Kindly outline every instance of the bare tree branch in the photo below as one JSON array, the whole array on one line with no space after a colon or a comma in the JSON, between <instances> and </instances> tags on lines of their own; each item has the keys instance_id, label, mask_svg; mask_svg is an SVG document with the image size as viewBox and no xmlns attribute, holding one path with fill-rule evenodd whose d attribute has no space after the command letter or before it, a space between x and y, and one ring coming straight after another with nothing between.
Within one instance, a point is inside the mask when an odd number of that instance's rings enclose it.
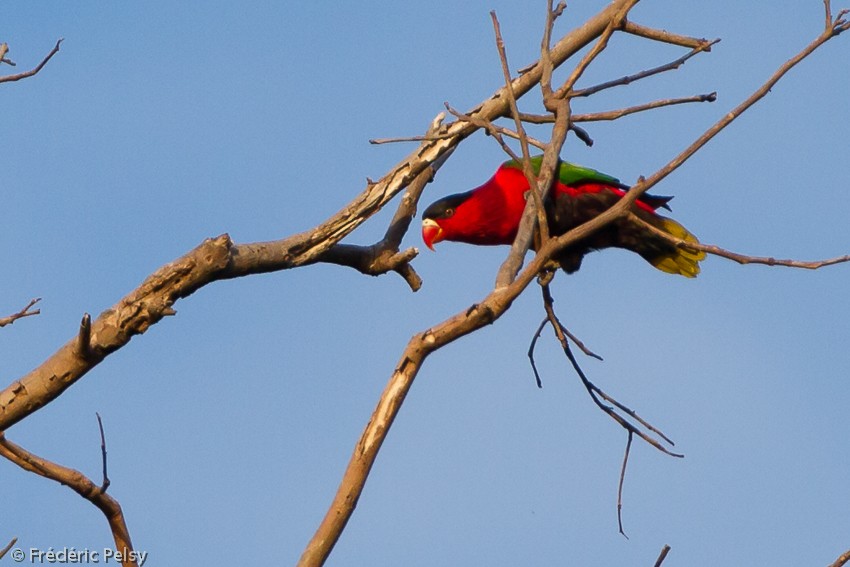
<instances>
[{"instance_id":1,"label":"bare tree branch","mask_svg":"<svg viewBox=\"0 0 850 567\"><path fill-rule=\"evenodd\" d=\"M827 259L811 261L805 261L790 259L778 259L771 257L750 256L726 250L715 245L692 242L686 242L658 229L641 219L636 215L629 213L629 217L632 222L638 223L658 236L678 247L695 251L703 251L707 253L732 260L742 265L751 264L759 264L771 266L779 266L814 270L824 267L842 263L850 262L850 254Z\"/></svg>"},{"instance_id":2,"label":"bare tree branch","mask_svg":"<svg viewBox=\"0 0 850 567\"><path fill-rule=\"evenodd\" d=\"M54 47L42 61L34 68L28 71L14 75L0 76L0 83L12 82L31 77L37 74L58 51L63 40L61 37L57 42Z\"/></svg>"},{"instance_id":3,"label":"bare tree branch","mask_svg":"<svg viewBox=\"0 0 850 567\"><path fill-rule=\"evenodd\" d=\"M705 44L701 44L693 49L685 55L669 63L631 75L625 76L615 80L609 81L584 89L574 91L568 96L575 97L586 97L606 89L617 86L628 85L635 81L649 77L664 72L677 69L683 65L690 58L699 53L706 51L710 51L711 46L719 42L719 38Z\"/></svg>"},{"instance_id":4,"label":"bare tree branch","mask_svg":"<svg viewBox=\"0 0 850 567\"><path fill-rule=\"evenodd\" d=\"M563 85L554 94L546 83L551 77L544 74L541 78L544 95L544 106L553 113L556 119L551 136L551 141L545 150L539 171L538 187L541 201L545 201L555 179L555 174L560 158L560 153L570 127L571 108L569 100L566 96L587 67L605 47L611 35L622 23L637 0L625 0L609 5L614 9L591 50L583 57ZM527 253L531 248L538 220L532 204L527 203L521 219L520 224L509 254L500 267L496 279L496 287L507 286L516 276ZM550 2L547 7L546 31L554 20ZM547 59L548 46L543 43L541 60ZM546 243L541 240L541 245Z\"/></svg>"},{"instance_id":5,"label":"bare tree branch","mask_svg":"<svg viewBox=\"0 0 850 567\"><path fill-rule=\"evenodd\" d=\"M117 551L121 553L124 567L138 567L129 534L120 505L113 497L105 493L105 488L101 488L79 471L57 464L37 456L7 439L4 433L0 432L0 455L9 460L23 469L67 486L98 508L105 516L112 532Z\"/></svg>"},{"instance_id":6,"label":"bare tree branch","mask_svg":"<svg viewBox=\"0 0 850 567\"><path fill-rule=\"evenodd\" d=\"M820 45L838 33L834 25L794 58L782 66L760 89L717 123L663 168L646 180L641 180L614 206L595 218L543 244L531 262L510 284L498 286L479 303L436 326L413 336L407 346L356 446L335 497L322 522L300 558L299 566L313 566L323 564L339 537L355 508L377 454L418 372L428 355L454 340L498 319L528 284L545 266L554 253L566 246L590 234L615 218L626 213L636 198L678 167L709 140L765 94L790 69ZM657 448L672 455L676 455L620 417L618 422ZM608 17L616 16L627 2L615 2L608 6ZM627 408L616 406L646 427L650 426ZM599 407L608 408L615 421L620 416L593 396ZM539 66L532 67L515 82L526 77Z\"/></svg>"},{"instance_id":7,"label":"bare tree branch","mask_svg":"<svg viewBox=\"0 0 850 567\"><path fill-rule=\"evenodd\" d=\"M541 240L545 241L548 237L548 227L546 221L546 214L541 197L541 190L538 186L537 178L531 165L531 159L528 139L520 117L516 97L511 85L511 77L504 43L501 33L500 25L495 11L490 12L493 25L497 48L502 67L511 114L515 123L515 128L519 138L522 154L522 160L514 160L522 165L522 169L531 189L530 196L533 201L537 217ZM512 157L514 152L508 152Z\"/></svg>"},{"instance_id":8,"label":"bare tree branch","mask_svg":"<svg viewBox=\"0 0 850 567\"><path fill-rule=\"evenodd\" d=\"M836 559L829 567L844 567L850 560L850 549Z\"/></svg>"},{"instance_id":9,"label":"bare tree branch","mask_svg":"<svg viewBox=\"0 0 850 567\"><path fill-rule=\"evenodd\" d=\"M662 549L653 567L660 567L666 558L671 548L670 546L665 544Z\"/></svg>"},{"instance_id":10,"label":"bare tree branch","mask_svg":"<svg viewBox=\"0 0 850 567\"><path fill-rule=\"evenodd\" d=\"M623 527L622 516L622 498L626 469L630 453L631 446L633 439L633 432L629 431L620 473L617 497L617 516L619 533L628 539Z\"/></svg>"},{"instance_id":11,"label":"bare tree branch","mask_svg":"<svg viewBox=\"0 0 850 567\"><path fill-rule=\"evenodd\" d=\"M10 541L4 548L0 549L0 559L2 559L15 544L16 543L18 539L17 537L13 537Z\"/></svg>"},{"instance_id":12,"label":"bare tree branch","mask_svg":"<svg viewBox=\"0 0 850 567\"><path fill-rule=\"evenodd\" d=\"M572 122L612 121L623 117L632 114L663 107L687 103L700 102L715 102L717 98L717 93L713 92L694 96L668 99L664 99L620 109L608 111L572 115ZM521 117L524 122L539 124L554 123L555 119L554 115L541 115L522 113Z\"/></svg>"},{"instance_id":13,"label":"bare tree branch","mask_svg":"<svg viewBox=\"0 0 850 567\"><path fill-rule=\"evenodd\" d=\"M103 426L102 419L99 413L96 413L99 428L101 443L102 467L102 482L100 486L100 491L104 493L106 492L111 483L108 476L107 465L107 453L104 429Z\"/></svg>"},{"instance_id":14,"label":"bare tree branch","mask_svg":"<svg viewBox=\"0 0 850 567\"><path fill-rule=\"evenodd\" d=\"M424 142L376 183L371 184L347 206L315 228L281 240L237 245L226 234L206 241L180 258L160 268L114 306L101 314L91 324L91 354L84 359L76 351L77 338L72 339L35 369L0 391L0 432L49 403L111 353L127 344L132 337L142 333L165 317L174 314L173 303L214 281L293 268L316 262L325 253L379 210L427 168L479 128L468 122L458 121L442 127L432 134L452 136L445 139ZM626 0L617 0L562 39L551 50L552 63L558 65L590 42L604 30L610 18ZM505 115L508 108L504 87L467 114L489 120ZM540 80L542 69L538 63L511 83L517 97L530 90Z\"/></svg>"},{"instance_id":15,"label":"bare tree branch","mask_svg":"<svg viewBox=\"0 0 850 567\"><path fill-rule=\"evenodd\" d=\"M665 30L659 30L640 25L628 20L621 30L627 33L665 43L692 48L704 48L704 51L710 51L712 42L704 38L695 38L672 33Z\"/></svg>"},{"instance_id":16,"label":"bare tree branch","mask_svg":"<svg viewBox=\"0 0 850 567\"><path fill-rule=\"evenodd\" d=\"M31 308L41 300L41 298L34 298L22 309L16 313L0 319L0 328L10 325L19 319L40 314L40 309L30 311Z\"/></svg>"}]
</instances>

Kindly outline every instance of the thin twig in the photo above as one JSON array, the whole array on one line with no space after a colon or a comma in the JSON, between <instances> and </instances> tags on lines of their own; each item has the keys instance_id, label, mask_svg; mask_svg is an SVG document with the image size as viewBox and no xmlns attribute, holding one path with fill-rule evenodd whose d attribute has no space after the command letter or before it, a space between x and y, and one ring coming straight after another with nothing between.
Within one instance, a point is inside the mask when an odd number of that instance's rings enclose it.
<instances>
[{"instance_id":1,"label":"thin twig","mask_svg":"<svg viewBox=\"0 0 850 567\"><path fill-rule=\"evenodd\" d=\"M446 101L444 104L447 110L453 115L462 121L468 122L480 128L482 128L498 142L503 151L511 157L511 159L518 163L522 163L522 158L516 154L513 150L504 140L498 127L490 121L483 118L465 114L453 108Z\"/></svg>"},{"instance_id":2,"label":"thin twig","mask_svg":"<svg viewBox=\"0 0 850 567\"><path fill-rule=\"evenodd\" d=\"M633 433L660 451L669 455L682 458L683 454L675 453L663 446L662 441L673 446L672 440L642 418L634 411L616 400L599 388L588 379L571 350L566 336L563 332L563 327L554 311L554 304L548 284L541 286L543 295L544 309L564 352L595 404L605 413L629 432ZM643 431L617 412L615 407L636 421L647 431ZM660 440L649 435L654 434L658 436ZM606 405L603 401L613 405Z\"/></svg>"},{"instance_id":3,"label":"thin twig","mask_svg":"<svg viewBox=\"0 0 850 567\"><path fill-rule=\"evenodd\" d=\"M584 114L578 115L574 115L573 120L577 122L610 121L618 119L625 116L644 111L663 107L688 103L715 102L717 98L717 93L714 92L687 97L658 100L643 104L610 111Z\"/></svg>"},{"instance_id":4,"label":"thin twig","mask_svg":"<svg viewBox=\"0 0 850 567\"><path fill-rule=\"evenodd\" d=\"M662 549L653 567L660 567L666 558L671 548L669 545L665 544Z\"/></svg>"},{"instance_id":5,"label":"thin twig","mask_svg":"<svg viewBox=\"0 0 850 567\"><path fill-rule=\"evenodd\" d=\"M683 56L667 64L609 81L590 87L583 89L572 91L569 96L572 97L586 97L606 89L618 86L627 85L635 81L649 77L664 72L677 69L683 65L687 60L699 53L710 50L710 47L719 42L719 38L701 45L699 45Z\"/></svg>"},{"instance_id":6,"label":"thin twig","mask_svg":"<svg viewBox=\"0 0 850 567\"><path fill-rule=\"evenodd\" d=\"M40 314L40 309L30 311L31 308L41 300L41 298L34 298L22 309L16 313L0 319L0 328L10 325L19 319Z\"/></svg>"},{"instance_id":7,"label":"thin twig","mask_svg":"<svg viewBox=\"0 0 850 567\"><path fill-rule=\"evenodd\" d=\"M629 12L639 0L632 0L625 3L614 17L610 21L606 29L597 40L589 52L584 55L578 64L564 83L552 96L559 99L578 96L573 88L588 67L602 51L606 48L613 33L623 25Z\"/></svg>"},{"instance_id":8,"label":"thin twig","mask_svg":"<svg viewBox=\"0 0 850 567\"><path fill-rule=\"evenodd\" d=\"M100 414L96 412L101 441L102 465L102 482L100 488L101 493L105 493L111 483L108 477L107 464L107 451L104 430L102 420Z\"/></svg>"},{"instance_id":9,"label":"thin twig","mask_svg":"<svg viewBox=\"0 0 850 567\"><path fill-rule=\"evenodd\" d=\"M710 245L694 242L688 242L673 236L648 223L633 213L629 213L630 221L637 223L659 237L678 247L694 251L702 251L714 255L732 260L742 265L751 264L758 264L770 266L779 266L813 270L832 265L850 262L850 255L845 255L822 260L808 261L789 259L779 259L772 257L749 256L727 250L715 245Z\"/></svg>"},{"instance_id":10,"label":"thin twig","mask_svg":"<svg viewBox=\"0 0 850 567\"><path fill-rule=\"evenodd\" d=\"M717 92L677 98L656 100L651 102L615 110L572 115L572 122L578 122L611 121L632 114L648 110L679 104L699 102L715 102L717 98ZM536 114L522 113L521 117L524 122L535 124L555 123L555 116L551 114Z\"/></svg>"},{"instance_id":11,"label":"thin twig","mask_svg":"<svg viewBox=\"0 0 850 567\"><path fill-rule=\"evenodd\" d=\"M551 80L554 68L551 58L551 36L554 25L556 19L561 16L566 7L566 3L562 1L553 9L553 4L552 0L547 0L547 17L543 37L541 41L541 55L540 62L543 70L540 82L541 90L544 100L552 95Z\"/></svg>"},{"instance_id":12,"label":"thin twig","mask_svg":"<svg viewBox=\"0 0 850 567\"><path fill-rule=\"evenodd\" d=\"M54 47L42 61L34 68L28 71L14 75L0 76L0 83L11 82L31 77L37 74L58 51L64 38L60 38Z\"/></svg>"},{"instance_id":13,"label":"thin twig","mask_svg":"<svg viewBox=\"0 0 850 567\"><path fill-rule=\"evenodd\" d=\"M624 531L622 519L622 498L625 475L633 437L633 433L629 430L620 473L618 486L617 507L617 514L619 533L627 539L629 539Z\"/></svg>"},{"instance_id":14,"label":"thin twig","mask_svg":"<svg viewBox=\"0 0 850 567\"><path fill-rule=\"evenodd\" d=\"M548 321L548 317L544 317L543 321L541 322L533 336L527 353L533 372L536 382L538 388L542 388L542 382L536 366L534 355L536 344L541 334L543 329Z\"/></svg>"}]
</instances>

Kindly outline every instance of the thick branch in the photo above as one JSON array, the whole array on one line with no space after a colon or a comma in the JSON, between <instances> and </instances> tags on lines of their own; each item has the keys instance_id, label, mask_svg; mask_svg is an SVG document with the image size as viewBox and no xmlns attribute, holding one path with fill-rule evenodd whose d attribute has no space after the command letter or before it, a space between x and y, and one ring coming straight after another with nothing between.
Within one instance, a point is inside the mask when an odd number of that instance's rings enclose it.
<instances>
[{"instance_id":1,"label":"thick branch","mask_svg":"<svg viewBox=\"0 0 850 567\"><path fill-rule=\"evenodd\" d=\"M317 566L323 564L342 532L355 508L377 454L390 429L415 378L428 355L460 338L496 321L545 266L551 257L559 248L573 243L587 235L586 227L549 240L531 262L509 285L496 288L480 302L435 326L413 336L408 343L371 417L356 446L330 508L304 552L299 562L300 566Z\"/></svg>"},{"instance_id":2,"label":"thick branch","mask_svg":"<svg viewBox=\"0 0 850 567\"><path fill-rule=\"evenodd\" d=\"M379 181L370 185L345 208L314 229L277 241L235 245L227 234L207 240L194 250L158 270L111 309L104 312L91 324L91 351L88 357L80 357L75 349L76 337L67 343L37 368L0 392L0 431L6 429L50 402L112 352L123 346L134 336L142 333L165 316L174 314L173 303L214 281L292 268L312 263L381 208L433 163L477 129L472 123L457 121L432 133L453 136L443 140L425 142ZM618 0L559 41L551 51L552 64L559 64L603 32L610 18L626 0ZM491 120L506 114L508 110L504 87L467 114ZM514 91L519 97L532 88L542 76L541 66L537 63L511 83Z\"/></svg>"},{"instance_id":3,"label":"thick branch","mask_svg":"<svg viewBox=\"0 0 850 567\"><path fill-rule=\"evenodd\" d=\"M614 206L593 219L543 244L534 258L515 280L504 286L498 286L481 302L436 326L412 337L407 346L366 427L357 444L334 499L325 517L302 555L299 566L321 566L328 556L353 512L380 447L385 439L418 372L428 355L445 345L498 319L557 251L585 237L627 211L637 197L678 167L703 145L767 92L792 67L820 45L838 33L837 28L829 29L797 56L782 66L764 86L716 124L677 157L647 180L641 180ZM614 15L623 5L615 3L609 6ZM633 418L638 419L629 409L617 406ZM659 445L660 450L670 452ZM639 420L646 427L650 426Z\"/></svg>"},{"instance_id":4,"label":"thick branch","mask_svg":"<svg viewBox=\"0 0 850 567\"><path fill-rule=\"evenodd\" d=\"M844 567L850 560L850 549L840 556L832 563L831 563L829 567Z\"/></svg>"}]
</instances>

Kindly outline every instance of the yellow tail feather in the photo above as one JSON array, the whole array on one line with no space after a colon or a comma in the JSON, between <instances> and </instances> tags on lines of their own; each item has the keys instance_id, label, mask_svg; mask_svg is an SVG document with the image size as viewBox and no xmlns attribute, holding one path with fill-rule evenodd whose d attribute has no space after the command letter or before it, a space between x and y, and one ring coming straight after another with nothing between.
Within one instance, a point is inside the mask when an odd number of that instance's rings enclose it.
<instances>
[{"instance_id":1,"label":"yellow tail feather","mask_svg":"<svg viewBox=\"0 0 850 567\"><path fill-rule=\"evenodd\" d=\"M668 254L660 255L648 260L656 268L667 273L680 274L686 277L696 277L700 270L698 262L704 259L706 255L703 251L694 251L684 248L676 248L676 250ZM658 228L678 239L688 242L699 243L698 239L680 224L670 218L659 217L656 224Z\"/></svg>"}]
</instances>

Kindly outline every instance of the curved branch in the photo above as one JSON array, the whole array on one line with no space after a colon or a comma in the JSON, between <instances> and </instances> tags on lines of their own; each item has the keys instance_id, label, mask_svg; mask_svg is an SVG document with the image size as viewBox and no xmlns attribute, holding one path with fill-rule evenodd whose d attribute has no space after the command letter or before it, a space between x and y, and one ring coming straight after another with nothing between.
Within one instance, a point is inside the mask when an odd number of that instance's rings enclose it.
<instances>
[{"instance_id":1,"label":"curved branch","mask_svg":"<svg viewBox=\"0 0 850 567\"><path fill-rule=\"evenodd\" d=\"M105 487L100 487L79 471L52 462L37 456L7 439L4 434L0 431L0 455L6 458L23 469L67 486L92 503L104 514L112 532L116 550L121 554L124 567L138 567L129 532L126 525L121 507L117 500L105 492Z\"/></svg>"},{"instance_id":2,"label":"curved branch","mask_svg":"<svg viewBox=\"0 0 850 567\"><path fill-rule=\"evenodd\" d=\"M61 42L65 39L61 37L57 42L54 47L42 61L34 68L28 71L14 75L0 76L0 83L12 82L31 77L37 74L59 50Z\"/></svg>"},{"instance_id":3,"label":"curved branch","mask_svg":"<svg viewBox=\"0 0 850 567\"><path fill-rule=\"evenodd\" d=\"M363 489L378 452L389 431L414 380L428 355L463 336L497 320L559 250L589 235L618 217L626 214L635 199L678 167L710 139L769 91L786 72L827 40L840 32L838 25L829 28L799 54L781 66L761 88L719 121L669 163L646 180L641 179L616 205L594 218L560 236L551 238L540 246L534 258L518 276L505 285L498 286L480 302L433 327L413 336L408 343L370 419L357 443L333 501L320 525L304 551L298 565L303 567L323 565L351 516ZM609 4L610 15L615 16L627 2ZM634 418L639 419L626 408L620 408ZM676 455L659 446L660 450Z\"/></svg>"},{"instance_id":4,"label":"curved branch","mask_svg":"<svg viewBox=\"0 0 850 567\"><path fill-rule=\"evenodd\" d=\"M426 141L376 183L372 183L349 204L322 224L313 229L282 240L238 245L233 243L227 234L206 241L182 257L160 268L117 304L100 315L91 325L90 356L83 358L76 351L77 337L68 342L38 367L0 392L0 432L36 411L57 397L109 354L122 347L134 336L142 333L164 317L175 313L171 305L213 281L292 268L320 261L320 257L379 210L420 175L432 176L431 165L479 128L470 122L457 121L430 133L447 138ZM625 0L617 0L580 27L564 36L551 51L552 63L558 65L602 33L611 17ZM491 97L470 111L468 115L492 120L508 113L506 87L502 87ZM543 67L538 62L511 83L517 96L527 93L540 79Z\"/></svg>"}]
</instances>

